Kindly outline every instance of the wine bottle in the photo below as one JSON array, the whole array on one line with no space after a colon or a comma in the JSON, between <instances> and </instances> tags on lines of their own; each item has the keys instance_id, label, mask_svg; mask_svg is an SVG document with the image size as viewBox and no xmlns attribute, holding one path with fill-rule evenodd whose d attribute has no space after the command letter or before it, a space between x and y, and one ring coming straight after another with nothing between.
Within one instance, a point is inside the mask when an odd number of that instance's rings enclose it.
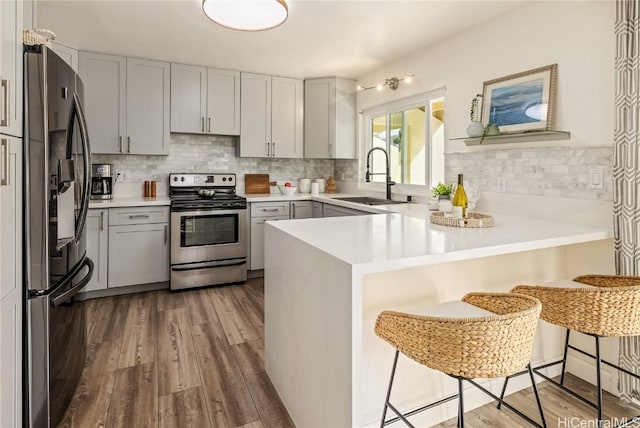
<instances>
[{"instance_id":1,"label":"wine bottle","mask_svg":"<svg viewBox=\"0 0 640 428\"><path fill-rule=\"evenodd\" d=\"M468 202L466 193L464 189L463 182L463 174L458 174L458 185L455 192L452 203L453 209L453 213L455 218L467 218L468 214L467 213Z\"/></svg>"}]
</instances>

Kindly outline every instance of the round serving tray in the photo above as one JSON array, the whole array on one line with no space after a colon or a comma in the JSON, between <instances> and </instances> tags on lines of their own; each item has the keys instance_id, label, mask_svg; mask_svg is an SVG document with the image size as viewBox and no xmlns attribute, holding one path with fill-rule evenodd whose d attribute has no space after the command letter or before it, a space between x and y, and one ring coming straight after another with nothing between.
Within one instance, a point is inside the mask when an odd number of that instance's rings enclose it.
<instances>
[{"instance_id":1,"label":"round serving tray","mask_svg":"<svg viewBox=\"0 0 640 428\"><path fill-rule=\"evenodd\" d=\"M451 215L445 216L445 212L436 212L431 214L431 223L449 227L472 228L489 228L494 226L494 219L492 216L485 214L473 212L468 212L468 218L462 219L455 218Z\"/></svg>"}]
</instances>

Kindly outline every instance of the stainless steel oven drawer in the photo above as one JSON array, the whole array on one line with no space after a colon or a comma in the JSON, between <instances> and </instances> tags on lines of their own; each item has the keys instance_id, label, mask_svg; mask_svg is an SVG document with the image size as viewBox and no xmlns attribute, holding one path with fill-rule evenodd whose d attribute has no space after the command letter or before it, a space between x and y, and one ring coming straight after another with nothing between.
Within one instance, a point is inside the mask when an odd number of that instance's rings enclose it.
<instances>
[{"instance_id":1,"label":"stainless steel oven drawer","mask_svg":"<svg viewBox=\"0 0 640 428\"><path fill-rule=\"evenodd\" d=\"M120 208L111 208L109 212L109 226L118 225L144 224L157 223L168 223L170 218L169 215L169 206L154 206L152 207L142 207Z\"/></svg>"},{"instance_id":2,"label":"stainless steel oven drawer","mask_svg":"<svg viewBox=\"0 0 640 428\"><path fill-rule=\"evenodd\" d=\"M171 290L177 290L201 287L221 284L246 281L247 277L247 265L246 258L225 260L211 262L196 263L181 265L176 265L171 267L171 281L170 286Z\"/></svg>"}]
</instances>

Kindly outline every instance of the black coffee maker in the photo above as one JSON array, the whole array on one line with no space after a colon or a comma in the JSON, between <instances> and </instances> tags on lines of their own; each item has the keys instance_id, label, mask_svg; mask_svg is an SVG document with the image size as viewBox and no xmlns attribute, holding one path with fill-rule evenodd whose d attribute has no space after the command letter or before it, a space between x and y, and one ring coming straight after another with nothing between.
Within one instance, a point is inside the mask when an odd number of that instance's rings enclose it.
<instances>
[{"instance_id":1,"label":"black coffee maker","mask_svg":"<svg viewBox=\"0 0 640 428\"><path fill-rule=\"evenodd\" d=\"M112 164L92 164L92 174L91 195L91 199L107 200L112 199L113 189Z\"/></svg>"}]
</instances>

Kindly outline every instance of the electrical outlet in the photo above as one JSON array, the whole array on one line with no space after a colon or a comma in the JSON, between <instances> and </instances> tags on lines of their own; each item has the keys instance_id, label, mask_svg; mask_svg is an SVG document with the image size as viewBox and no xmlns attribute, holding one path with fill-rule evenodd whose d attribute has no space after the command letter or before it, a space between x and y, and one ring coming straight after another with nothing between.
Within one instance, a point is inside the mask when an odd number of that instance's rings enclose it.
<instances>
[{"instance_id":1,"label":"electrical outlet","mask_svg":"<svg viewBox=\"0 0 640 428\"><path fill-rule=\"evenodd\" d=\"M588 189L604 190L604 167L600 166L593 166L589 167L588 174Z\"/></svg>"},{"instance_id":2,"label":"electrical outlet","mask_svg":"<svg viewBox=\"0 0 640 428\"><path fill-rule=\"evenodd\" d=\"M506 193L507 191L507 181L505 176L501 176L497 177L497 191L501 193Z\"/></svg>"}]
</instances>

